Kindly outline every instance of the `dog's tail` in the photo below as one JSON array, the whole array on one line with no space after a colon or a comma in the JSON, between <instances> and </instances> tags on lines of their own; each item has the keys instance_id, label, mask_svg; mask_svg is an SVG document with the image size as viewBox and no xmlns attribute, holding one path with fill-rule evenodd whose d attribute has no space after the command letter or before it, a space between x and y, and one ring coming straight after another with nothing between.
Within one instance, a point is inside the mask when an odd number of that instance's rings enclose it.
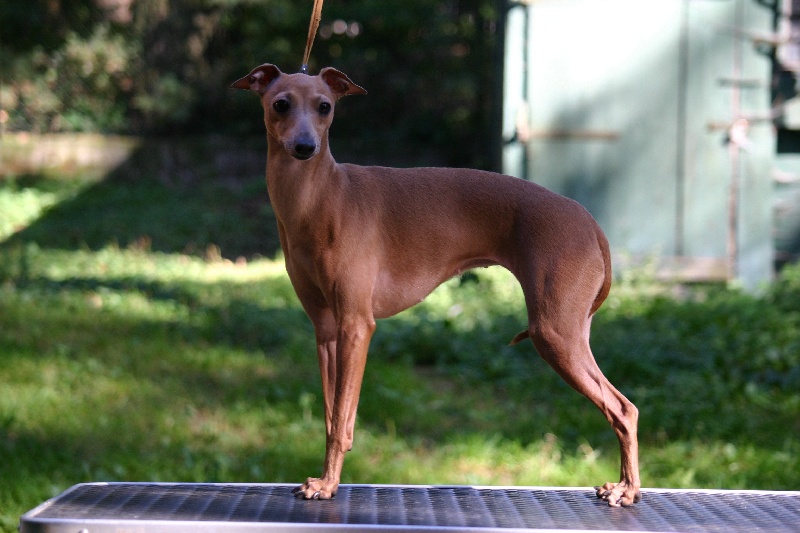
<instances>
[{"instance_id":1,"label":"dog's tail","mask_svg":"<svg viewBox=\"0 0 800 533\"><path fill-rule=\"evenodd\" d=\"M528 329L526 329L518 334L510 341L509 346L513 346L517 344L525 339L530 337L530 333Z\"/></svg>"},{"instance_id":2,"label":"dog's tail","mask_svg":"<svg viewBox=\"0 0 800 533\"><path fill-rule=\"evenodd\" d=\"M612 282L612 271L610 251L607 239L598 226L596 233L604 265L604 277L603 282L590 309L588 316L592 316L597 311L609 294ZM530 337L530 331L527 329L517 334L510 342L508 346L513 346Z\"/></svg>"}]
</instances>

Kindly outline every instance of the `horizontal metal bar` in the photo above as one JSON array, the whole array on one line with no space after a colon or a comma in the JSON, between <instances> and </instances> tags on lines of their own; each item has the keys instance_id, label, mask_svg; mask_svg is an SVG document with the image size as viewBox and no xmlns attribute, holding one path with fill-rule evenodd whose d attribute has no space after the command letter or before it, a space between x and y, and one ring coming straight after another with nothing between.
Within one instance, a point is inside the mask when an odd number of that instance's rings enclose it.
<instances>
[{"instance_id":1,"label":"horizontal metal bar","mask_svg":"<svg viewBox=\"0 0 800 533\"><path fill-rule=\"evenodd\" d=\"M718 81L720 85L728 87L737 87L745 89L755 89L764 87L766 85L762 80L758 79L730 78L719 78Z\"/></svg>"},{"instance_id":2,"label":"horizontal metal bar","mask_svg":"<svg viewBox=\"0 0 800 533\"><path fill-rule=\"evenodd\" d=\"M610 130L582 130L560 129L550 129L546 130L532 130L527 134L529 140L589 140L612 141L618 140L620 136L619 132Z\"/></svg>"}]
</instances>

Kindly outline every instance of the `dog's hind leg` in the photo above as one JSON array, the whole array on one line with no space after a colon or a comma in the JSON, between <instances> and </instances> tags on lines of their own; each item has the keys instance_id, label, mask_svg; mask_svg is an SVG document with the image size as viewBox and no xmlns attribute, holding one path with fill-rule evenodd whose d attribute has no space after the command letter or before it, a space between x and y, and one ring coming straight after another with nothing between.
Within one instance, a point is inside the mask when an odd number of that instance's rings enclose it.
<instances>
[{"instance_id":1,"label":"dog's hind leg","mask_svg":"<svg viewBox=\"0 0 800 533\"><path fill-rule=\"evenodd\" d=\"M588 343L589 318L582 328L540 323L531 335L534 344L539 354L570 386L593 402L603 413L616 433L620 444L621 462L620 483L607 483L601 487L597 487L597 495L613 506L626 506L638 502L640 498L639 487L637 426L638 412L635 406L609 382L597 365Z\"/></svg>"},{"instance_id":2,"label":"dog's hind leg","mask_svg":"<svg viewBox=\"0 0 800 533\"><path fill-rule=\"evenodd\" d=\"M626 506L640 501L640 489L637 430L638 414L637 408L609 382L597 365L589 343L591 317L607 294L611 271L607 267L608 256L603 252L603 259L596 261L588 257L586 261L562 265L559 269L540 270L532 269L518 276L524 290L529 316L529 329L514 337L517 342L529 336L539 354L570 386L593 402L603 413L617 435L620 444L621 460L620 482L596 487L597 495L613 506Z\"/></svg>"}]
</instances>

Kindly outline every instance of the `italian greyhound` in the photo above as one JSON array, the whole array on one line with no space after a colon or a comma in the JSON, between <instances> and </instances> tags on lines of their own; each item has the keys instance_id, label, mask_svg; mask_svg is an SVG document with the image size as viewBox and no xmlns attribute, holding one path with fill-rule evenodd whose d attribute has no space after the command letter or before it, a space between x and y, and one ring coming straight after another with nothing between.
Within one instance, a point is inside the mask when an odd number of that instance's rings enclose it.
<instances>
[{"instance_id":1,"label":"italian greyhound","mask_svg":"<svg viewBox=\"0 0 800 533\"><path fill-rule=\"evenodd\" d=\"M511 271L522 286L528 313L528 326L511 341L512 345L530 337L539 355L572 387L593 402L608 419L619 440L621 452L621 481L595 487L597 495L612 506L628 506L640 500L636 407L607 380L596 363L589 344L591 318L608 295L612 279L608 241L592 216L579 204L526 180L484 171L449 168L385 168L336 163L330 151L328 135L338 99L367 92L334 68L324 68L316 75L282 73L275 65L263 64L232 84L233 88L251 90L260 96L267 133L267 184L289 276L302 305L314 327L323 388L326 429L326 451L321 477L308 479L293 492L304 499L330 499L337 493L346 452L352 448L357 408L370 340L378 319L389 317L422 301L436 286L470 268L500 265Z\"/></svg>"}]
</instances>

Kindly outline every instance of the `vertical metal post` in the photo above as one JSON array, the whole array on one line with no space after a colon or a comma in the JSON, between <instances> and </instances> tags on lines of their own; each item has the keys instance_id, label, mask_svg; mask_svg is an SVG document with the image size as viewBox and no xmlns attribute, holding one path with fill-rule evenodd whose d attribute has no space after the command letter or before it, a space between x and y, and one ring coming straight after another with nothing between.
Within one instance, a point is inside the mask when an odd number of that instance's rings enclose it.
<instances>
[{"instance_id":1,"label":"vertical metal post","mask_svg":"<svg viewBox=\"0 0 800 533\"><path fill-rule=\"evenodd\" d=\"M681 8L681 24L679 37L677 99L676 177L676 212L675 237L674 252L675 256L680 257L685 255L685 221L686 167L687 112L689 57L689 0L683 0Z\"/></svg>"},{"instance_id":2,"label":"vertical metal post","mask_svg":"<svg viewBox=\"0 0 800 533\"><path fill-rule=\"evenodd\" d=\"M522 75L523 85L523 97L526 102L530 102L532 97L530 93L530 85L529 81L530 71L530 52L531 10L531 0L519 0L525 9L524 20L523 53L523 71ZM530 152L531 150L530 139L519 139L523 143L522 158L522 173L521 177L526 180L531 180L530 163ZM530 124L531 116L525 117L526 123ZM526 108L526 113L530 113L530 109Z\"/></svg>"},{"instance_id":3,"label":"vertical metal post","mask_svg":"<svg viewBox=\"0 0 800 533\"><path fill-rule=\"evenodd\" d=\"M495 45L492 54L493 71L491 89L490 125L491 131L490 137L489 168L497 172L503 172L503 119L505 72L504 60L506 51L505 41L506 37L506 21L511 4L509 0L496 0L495 4L498 10L498 17L496 22L495 39Z\"/></svg>"},{"instance_id":4,"label":"vertical metal post","mask_svg":"<svg viewBox=\"0 0 800 533\"><path fill-rule=\"evenodd\" d=\"M738 278L738 257L739 253L738 222L740 179L741 161L740 163L741 148L737 141L738 135L734 135L734 128L743 127L740 123L741 117L741 88L739 82L732 84L732 93L731 98L733 119L729 131L728 147L731 167L728 200L727 256L727 275L728 281ZM740 34L744 21L743 16L744 0L736 0L735 7L735 26L737 30L734 35L733 50L733 80L740 80L742 76L742 39Z\"/></svg>"},{"instance_id":5,"label":"vertical metal post","mask_svg":"<svg viewBox=\"0 0 800 533\"><path fill-rule=\"evenodd\" d=\"M525 110L527 100L528 78L527 60L528 56L528 35L529 30L528 13L529 7L518 0L509 0L505 14L505 44L503 98L503 120L502 127L503 149L502 154L503 172L522 178L528 178L528 163L527 152L529 148L526 135L521 135L519 118ZM525 116L524 124L528 124L528 117Z\"/></svg>"}]
</instances>

